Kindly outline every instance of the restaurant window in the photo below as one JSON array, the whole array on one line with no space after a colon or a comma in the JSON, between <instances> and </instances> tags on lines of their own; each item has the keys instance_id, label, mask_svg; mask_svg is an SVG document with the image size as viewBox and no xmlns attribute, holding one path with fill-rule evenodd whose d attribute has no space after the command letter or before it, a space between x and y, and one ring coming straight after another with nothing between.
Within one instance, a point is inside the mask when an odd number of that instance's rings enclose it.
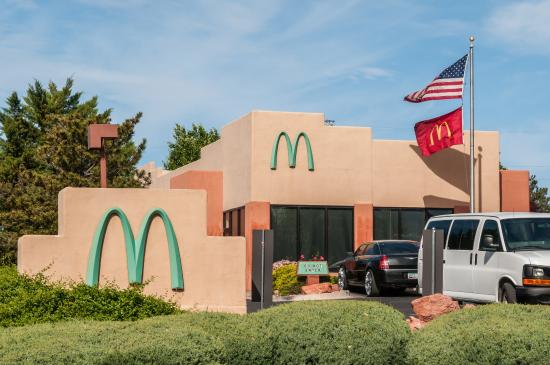
<instances>
[{"instance_id":1,"label":"restaurant window","mask_svg":"<svg viewBox=\"0 0 550 365\"><path fill-rule=\"evenodd\" d=\"M223 212L223 226L224 236L245 236L245 207L240 207Z\"/></svg>"},{"instance_id":2,"label":"restaurant window","mask_svg":"<svg viewBox=\"0 0 550 365\"><path fill-rule=\"evenodd\" d=\"M306 260L316 256L323 256L330 264L345 258L347 252L352 251L353 243L353 208L327 207L297 206L271 206L271 227L274 231L274 262L282 259L297 260L302 254Z\"/></svg>"},{"instance_id":3,"label":"restaurant window","mask_svg":"<svg viewBox=\"0 0 550 365\"><path fill-rule=\"evenodd\" d=\"M425 224L429 218L440 215L453 213L453 209L431 208L374 208L374 239L377 240L389 239L420 240Z\"/></svg>"}]
</instances>

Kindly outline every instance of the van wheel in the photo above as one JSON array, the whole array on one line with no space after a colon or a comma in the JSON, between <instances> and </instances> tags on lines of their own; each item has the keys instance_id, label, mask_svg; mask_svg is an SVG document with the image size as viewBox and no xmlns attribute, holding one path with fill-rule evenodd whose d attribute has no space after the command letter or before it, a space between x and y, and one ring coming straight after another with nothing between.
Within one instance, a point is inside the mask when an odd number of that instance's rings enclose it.
<instances>
[{"instance_id":1,"label":"van wheel","mask_svg":"<svg viewBox=\"0 0 550 365\"><path fill-rule=\"evenodd\" d=\"M513 304L517 303L516 292L515 288L511 283L507 282L502 285L501 290L501 295L500 302L502 303L509 304Z\"/></svg>"}]
</instances>

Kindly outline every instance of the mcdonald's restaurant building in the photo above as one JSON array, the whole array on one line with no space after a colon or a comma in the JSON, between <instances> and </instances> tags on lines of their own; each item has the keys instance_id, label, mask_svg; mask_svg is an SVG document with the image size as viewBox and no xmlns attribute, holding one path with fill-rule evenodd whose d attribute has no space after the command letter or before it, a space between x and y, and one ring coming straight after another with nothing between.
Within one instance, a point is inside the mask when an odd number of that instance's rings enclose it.
<instances>
[{"instance_id":1,"label":"mcdonald's restaurant building","mask_svg":"<svg viewBox=\"0 0 550 365\"><path fill-rule=\"evenodd\" d=\"M323 255L330 263L340 260L362 242L381 239L418 239L427 219L434 215L469 211L469 133L464 136L465 143L439 152L429 157L423 157L415 141L403 140L375 140L372 128L326 125L323 113L306 113L254 111L224 126L219 140L203 148L200 159L173 171L164 171L149 163L144 168L152 173L151 189L201 189L207 191L207 234L211 236L245 236L247 248L247 272L250 276L252 237L253 229L273 229L275 239L274 260ZM477 131L475 138L475 204L477 212L529 211L528 171L499 170L499 133L495 131Z\"/></svg>"}]
</instances>

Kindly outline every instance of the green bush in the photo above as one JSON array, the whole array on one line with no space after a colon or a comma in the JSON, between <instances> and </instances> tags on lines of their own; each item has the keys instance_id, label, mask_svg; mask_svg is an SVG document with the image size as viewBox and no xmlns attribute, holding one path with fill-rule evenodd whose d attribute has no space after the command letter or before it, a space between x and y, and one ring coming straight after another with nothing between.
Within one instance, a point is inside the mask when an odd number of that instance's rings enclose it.
<instances>
[{"instance_id":1,"label":"green bush","mask_svg":"<svg viewBox=\"0 0 550 365\"><path fill-rule=\"evenodd\" d=\"M105 322L73 321L3 329L0 333L0 364L99 364L103 365L126 364L156 364L160 365L183 364L224 364L224 346L220 332L213 334L224 323L238 316L182 314L175 316L167 316L152 318L134 322ZM204 330L198 328L207 323Z\"/></svg>"},{"instance_id":2,"label":"green bush","mask_svg":"<svg viewBox=\"0 0 550 365\"><path fill-rule=\"evenodd\" d=\"M135 287L121 290L113 286L107 286L103 288L91 287L81 283L76 284L66 287L60 284L48 284L44 276L40 275L33 278L18 274L14 266L2 266L0 270L0 326L17 326L35 323L56 321L74 318L102 320L134 320L159 315L171 314L179 312L175 305L154 297L143 295L141 288Z\"/></svg>"},{"instance_id":3,"label":"green bush","mask_svg":"<svg viewBox=\"0 0 550 365\"><path fill-rule=\"evenodd\" d=\"M287 304L246 316L225 314L185 312L177 315L156 317L133 322L95 321L70 321L0 329L0 364L162 364L378 364L403 364L405 346L410 333L400 313L380 303L354 301L326 302L307 302Z\"/></svg>"},{"instance_id":4,"label":"green bush","mask_svg":"<svg viewBox=\"0 0 550 365\"><path fill-rule=\"evenodd\" d=\"M295 294L300 294L300 289L303 284L297 275L297 263L292 263L290 264L286 264L277 268L273 270L273 290L278 292L279 295L283 296Z\"/></svg>"},{"instance_id":5,"label":"green bush","mask_svg":"<svg viewBox=\"0 0 550 365\"><path fill-rule=\"evenodd\" d=\"M388 306L375 302L345 300L347 301L299 302L282 305L250 315L238 325L239 335L228 340L227 353L228 364L372 364L404 364L406 356L406 345L411 335L401 313Z\"/></svg>"},{"instance_id":6,"label":"green bush","mask_svg":"<svg viewBox=\"0 0 550 365\"><path fill-rule=\"evenodd\" d=\"M455 312L436 319L423 329L415 333L409 344L408 355L410 364L434 365L445 364L550 364L550 307L534 306L493 304Z\"/></svg>"}]
</instances>

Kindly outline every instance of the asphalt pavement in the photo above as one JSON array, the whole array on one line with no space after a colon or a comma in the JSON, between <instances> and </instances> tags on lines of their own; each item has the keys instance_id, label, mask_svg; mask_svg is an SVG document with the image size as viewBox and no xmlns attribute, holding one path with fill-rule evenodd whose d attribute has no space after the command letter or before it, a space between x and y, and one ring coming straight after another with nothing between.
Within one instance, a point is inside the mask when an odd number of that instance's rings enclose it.
<instances>
[{"instance_id":1,"label":"asphalt pavement","mask_svg":"<svg viewBox=\"0 0 550 365\"><path fill-rule=\"evenodd\" d=\"M391 306L401 312L407 317L413 314L411 302L420 296L414 291L410 291L389 296L368 297L359 289L348 292L344 291L341 296L332 296L335 293L315 295L298 295L287 297L282 297L285 299L280 299L274 296L274 300L273 305L279 305L290 302L308 300L360 300L377 301L387 305ZM248 313L260 310L260 304L255 302L247 301Z\"/></svg>"}]
</instances>

